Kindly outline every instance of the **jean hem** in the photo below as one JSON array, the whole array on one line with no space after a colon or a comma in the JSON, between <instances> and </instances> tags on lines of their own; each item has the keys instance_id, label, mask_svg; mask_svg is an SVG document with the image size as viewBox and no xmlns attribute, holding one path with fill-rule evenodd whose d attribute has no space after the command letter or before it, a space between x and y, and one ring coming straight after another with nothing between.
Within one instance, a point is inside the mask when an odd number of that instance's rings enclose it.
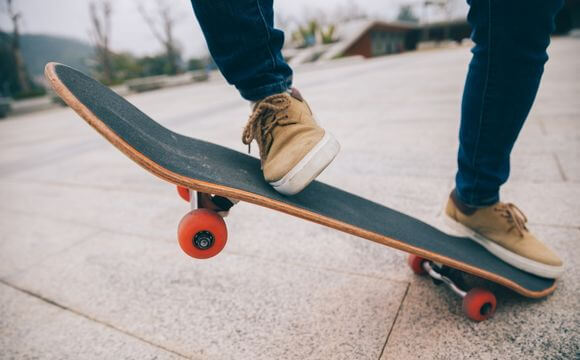
<instances>
[{"instance_id":1,"label":"jean hem","mask_svg":"<svg viewBox=\"0 0 580 360\"><path fill-rule=\"evenodd\" d=\"M481 199L475 196L470 197L471 201L467 201L465 195L464 197L456 187L455 193L456 191L456 195L463 204L472 207L480 208L490 206L498 202L500 198L498 194L491 197L487 197Z\"/></svg>"},{"instance_id":2,"label":"jean hem","mask_svg":"<svg viewBox=\"0 0 580 360\"><path fill-rule=\"evenodd\" d=\"M252 101L257 101L269 96L285 92L291 87L291 79L286 80L275 83L262 86L252 89L238 89L242 97L247 100Z\"/></svg>"}]
</instances>

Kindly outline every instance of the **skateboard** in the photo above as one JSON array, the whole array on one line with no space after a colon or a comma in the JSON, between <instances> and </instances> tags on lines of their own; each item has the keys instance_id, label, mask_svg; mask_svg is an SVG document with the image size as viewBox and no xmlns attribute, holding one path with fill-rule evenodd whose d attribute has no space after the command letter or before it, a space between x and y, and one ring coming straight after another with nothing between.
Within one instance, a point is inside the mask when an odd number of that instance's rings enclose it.
<instances>
[{"instance_id":1,"label":"skateboard","mask_svg":"<svg viewBox=\"0 0 580 360\"><path fill-rule=\"evenodd\" d=\"M480 321L491 317L496 307L496 298L492 292L479 288L464 291L450 275L450 271L467 273L504 286L526 297L539 298L549 295L557 288L555 280L542 278L522 271L498 259L474 241L446 234L423 222L382 205L318 181L312 183L296 196L285 196L278 193L263 179L259 160L249 155L215 144L176 133L160 125L112 90L80 72L62 64L48 63L45 69L45 75L56 93L89 124L119 150L149 172L177 186L179 194L191 203L192 210L183 217L178 226L178 240L183 251L194 258L209 258L219 253L225 246L228 234L225 220L216 212L199 206L196 194L212 194L221 199L234 199L273 209L409 253L408 264L416 274L429 274L436 284L445 284L455 293L463 298L463 310L470 319Z\"/></svg>"}]
</instances>

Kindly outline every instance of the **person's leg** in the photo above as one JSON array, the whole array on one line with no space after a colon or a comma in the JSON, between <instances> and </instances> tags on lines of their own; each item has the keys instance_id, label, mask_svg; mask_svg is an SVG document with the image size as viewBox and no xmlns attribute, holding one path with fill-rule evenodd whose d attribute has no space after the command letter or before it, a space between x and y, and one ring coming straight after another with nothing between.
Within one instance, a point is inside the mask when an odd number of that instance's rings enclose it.
<instances>
[{"instance_id":1,"label":"person's leg","mask_svg":"<svg viewBox=\"0 0 580 360\"><path fill-rule=\"evenodd\" d=\"M218 67L228 82L236 87L244 98L251 101L257 101L271 95L284 92L291 87L292 77L292 70L286 63L281 53L284 41L284 33L273 26L273 0L191 0L195 14L203 31L209 50Z\"/></svg>"},{"instance_id":2,"label":"person's leg","mask_svg":"<svg viewBox=\"0 0 580 360\"><path fill-rule=\"evenodd\" d=\"M316 122L310 108L296 89L291 89L292 71L283 58L281 51L284 41L284 33L274 28L273 0L191 0L194 10L205 36L212 57L229 83L235 85L243 97L252 102L252 113L242 135L242 142L249 145L255 140L258 144L264 179L274 187L277 191L286 195L292 195L302 190L316 178L336 156L340 148L338 142Z\"/></svg>"},{"instance_id":3,"label":"person's leg","mask_svg":"<svg viewBox=\"0 0 580 360\"><path fill-rule=\"evenodd\" d=\"M564 1L557 0L467 0L470 5L468 20L473 29L472 38L475 43L463 94L460 133L460 145L458 155L458 171L456 177L456 194L463 203L477 207L495 204L499 199L499 188L508 179L510 168L510 153L535 98L543 71L544 65L548 58L546 51L553 28L554 17Z\"/></svg>"},{"instance_id":4,"label":"person's leg","mask_svg":"<svg viewBox=\"0 0 580 360\"><path fill-rule=\"evenodd\" d=\"M499 202L499 188L508 179L511 150L532 105L541 79L544 65L548 58L546 52L555 14L562 4L562 0L469 0L470 8L468 19L473 28L472 38L475 44L463 95L456 187L451 194L445 209L444 218L449 226L459 235L469 237L503 260L520 269L540 276L553 278L563 274L563 263L551 249L534 236L526 226L527 218L514 204Z\"/></svg>"}]
</instances>

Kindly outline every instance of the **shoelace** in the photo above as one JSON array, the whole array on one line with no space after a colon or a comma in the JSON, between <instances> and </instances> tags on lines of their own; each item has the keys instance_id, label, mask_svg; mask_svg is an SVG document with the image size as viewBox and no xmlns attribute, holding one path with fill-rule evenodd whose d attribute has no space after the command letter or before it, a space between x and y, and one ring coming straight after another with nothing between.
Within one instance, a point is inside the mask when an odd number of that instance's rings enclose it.
<instances>
[{"instance_id":1,"label":"shoelace","mask_svg":"<svg viewBox=\"0 0 580 360\"><path fill-rule=\"evenodd\" d=\"M280 116L280 113L287 109L290 105L289 95L285 94L278 94L269 97L261 101L257 106L250 117L247 124L244 129L242 136L242 142L248 146L248 153L251 151L250 144L255 139L258 143L260 150L260 157L263 161L269 150L273 140L272 135L272 130L277 126L283 126L297 123L294 121L288 121L288 116L284 115Z\"/></svg>"},{"instance_id":2,"label":"shoelace","mask_svg":"<svg viewBox=\"0 0 580 360\"><path fill-rule=\"evenodd\" d=\"M524 232L528 230L526 226L527 218L523 212L515 205L512 203L508 203L504 204L501 204L494 208L494 211L500 212L501 216L507 219L508 223L513 224L508 230L508 232L515 228L522 238L524 236Z\"/></svg>"}]
</instances>

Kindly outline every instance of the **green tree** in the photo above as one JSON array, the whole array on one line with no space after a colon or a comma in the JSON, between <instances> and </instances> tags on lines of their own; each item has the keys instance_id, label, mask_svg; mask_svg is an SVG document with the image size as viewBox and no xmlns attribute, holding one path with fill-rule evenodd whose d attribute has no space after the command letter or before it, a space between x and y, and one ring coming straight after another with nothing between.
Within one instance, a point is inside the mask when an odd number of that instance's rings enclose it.
<instances>
[{"instance_id":1,"label":"green tree","mask_svg":"<svg viewBox=\"0 0 580 360\"><path fill-rule=\"evenodd\" d=\"M14 62L14 57L13 57L10 44L11 40L8 34L0 33L0 94L6 96L20 92L20 87L18 81L16 66Z\"/></svg>"},{"instance_id":2,"label":"green tree","mask_svg":"<svg viewBox=\"0 0 580 360\"><path fill-rule=\"evenodd\" d=\"M20 12L15 9L13 0L6 0L4 10L12 25L12 33L9 35L1 33L0 56L0 60L2 71L0 77L1 91L16 98L29 97L43 94L44 90L33 82L29 74L23 59L20 43L20 37L19 26L22 16Z\"/></svg>"},{"instance_id":3,"label":"green tree","mask_svg":"<svg viewBox=\"0 0 580 360\"><path fill-rule=\"evenodd\" d=\"M328 44L333 43L336 39L334 38L335 28L335 24L331 24L325 28L320 27L320 33L323 45L324 44Z\"/></svg>"},{"instance_id":4,"label":"green tree","mask_svg":"<svg viewBox=\"0 0 580 360\"><path fill-rule=\"evenodd\" d=\"M316 41L316 35L319 29L319 22L314 19L310 19L305 24L299 25L298 29L292 35L292 39L296 42L300 44L299 47L306 47L315 45Z\"/></svg>"},{"instance_id":5,"label":"green tree","mask_svg":"<svg viewBox=\"0 0 580 360\"><path fill-rule=\"evenodd\" d=\"M45 89L31 81L28 72L25 73L25 78L29 87L22 89L20 80L21 81L18 70L18 66L13 55L12 36L2 32L0 32L0 95L15 97L16 99L37 96L45 94Z\"/></svg>"},{"instance_id":6,"label":"green tree","mask_svg":"<svg viewBox=\"0 0 580 360\"><path fill-rule=\"evenodd\" d=\"M168 70L172 67L168 62L166 54L162 54L160 55L150 56L146 56L138 59L138 63L142 68L142 76L151 76L167 74L169 73Z\"/></svg>"},{"instance_id":7,"label":"green tree","mask_svg":"<svg viewBox=\"0 0 580 360\"><path fill-rule=\"evenodd\" d=\"M192 58L188 60L187 67L188 70L191 71L201 70L205 69L206 65L206 63L203 59L199 58Z\"/></svg>"},{"instance_id":8,"label":"green tree","mask_svg":"<svg viewBox=\"0 0 580 360\"><path fill-rule=\"evenodd\" d=\"M112 64L112 68L115 70L113 76L115 80L114 82L116 83L131 79L136 78L143 76L144 70L143 66L136 57L129 53L124 52L122 53L118 53L112 54L111 60Z\"/></svg>"}]
</instances>

